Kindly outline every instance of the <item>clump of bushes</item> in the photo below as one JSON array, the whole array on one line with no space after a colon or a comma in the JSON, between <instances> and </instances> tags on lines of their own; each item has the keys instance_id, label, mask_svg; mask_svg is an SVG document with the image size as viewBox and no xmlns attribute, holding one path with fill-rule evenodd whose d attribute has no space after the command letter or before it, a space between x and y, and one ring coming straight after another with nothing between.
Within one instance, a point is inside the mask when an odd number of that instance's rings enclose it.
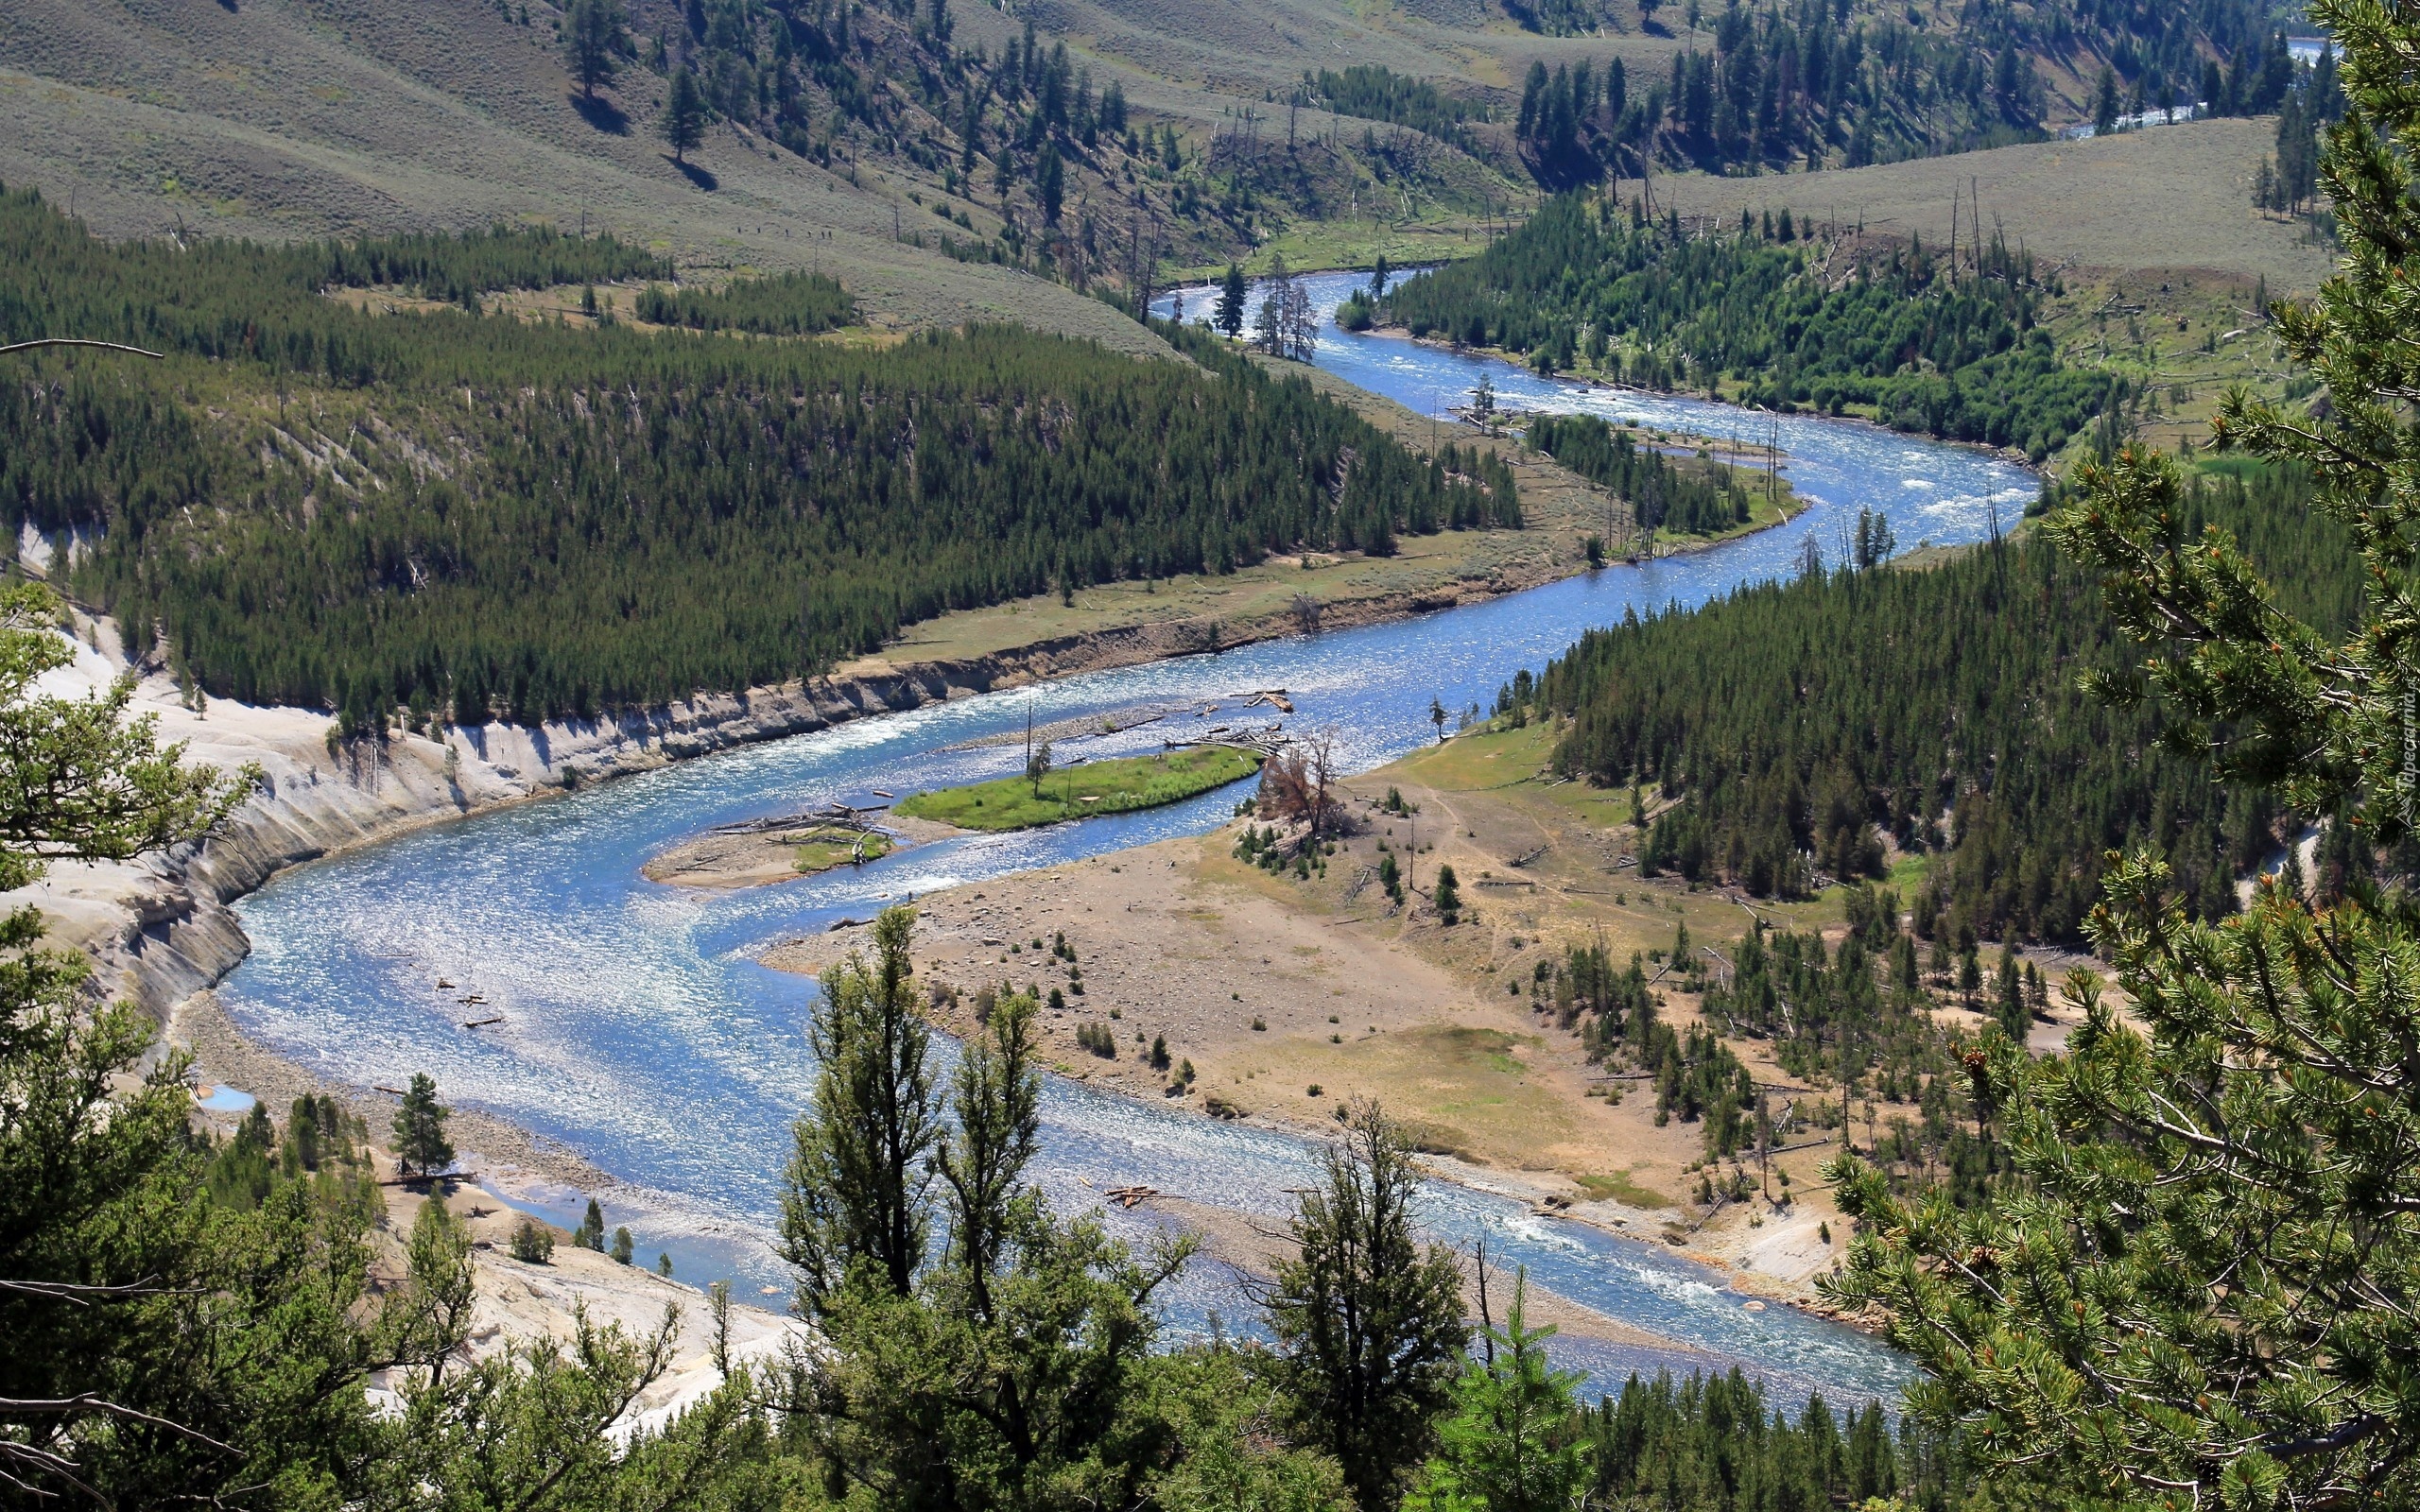
<instances>
[{"instance_id":1,"label":"clump of bushes","mask_svg":"<svg viewBox=\"0 0 2420 1512\"><path fill-rule=\"evenodd\" d=\"M510 1252L515 1260L531 1264L545 1264L550 1263L556 1242L554 1232L549 1227L525 1215L514 1230L510 1243Z\"/></svg>"}]
</instances>

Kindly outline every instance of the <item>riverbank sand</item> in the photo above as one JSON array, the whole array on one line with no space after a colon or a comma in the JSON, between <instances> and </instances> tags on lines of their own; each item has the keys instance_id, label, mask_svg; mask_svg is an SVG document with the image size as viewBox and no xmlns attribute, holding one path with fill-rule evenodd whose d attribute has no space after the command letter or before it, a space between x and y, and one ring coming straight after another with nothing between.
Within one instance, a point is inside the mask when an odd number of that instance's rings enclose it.
<instances>
[{"instance_id":1,"label":"riverbank sand","mask_svg":"<svg viewBox=\"0 0 2420 1512\"><path fill-rule=\"evenodd\" d=\"M1696 1124L1656 1118L1651 1091L1590 1062L1578 1038L1536 1006L1534 967L1574 942L1601 941L1616 957L1671 943L1676 923L1713 939L1739 933L1749 916L1726 899L1622 881L1623 830L1583 788L1547 792L1535 781L1539 741L1493 736L1458 741L1348 783L1356 829L1309 878L1261 869L1236 853L1248 818L1209 833L928 895L918 901L917 968L930 985L957 988L932 1009L942 1028L970 1032L974 989L1002 983L1058 998L1040 1017L1045 1057L1060 1072L1109 1091L1321 1136L1353 1097L1373 1097L1408 1126L1443 1177L1495 1187L1567 1215L1733 1268L1742 1284L1806 1304L1846 1232L1817 1175L1824 1149L1803 1146L1772 1162L1776 1200L1696 1206L1704 1135ZM786 942L765 954L767 965L813 974L867 943L863 927ZM1447 927L1423 895L1442 861L1457 867L1466 905L1460 923ZM1395 904L1375 880L1383 853L1409 865L1418 825L1409 906ZM1697 1019L1694 999L1659 986L1666 1019L1683 1026ZM1754 1070L1789 1101L1791 1081L1768 1063ZM1106 1028L1114 1058L1079 1043ZM1417 816L1381 807L1391 788Z\"/></svg>"}]
</instances>

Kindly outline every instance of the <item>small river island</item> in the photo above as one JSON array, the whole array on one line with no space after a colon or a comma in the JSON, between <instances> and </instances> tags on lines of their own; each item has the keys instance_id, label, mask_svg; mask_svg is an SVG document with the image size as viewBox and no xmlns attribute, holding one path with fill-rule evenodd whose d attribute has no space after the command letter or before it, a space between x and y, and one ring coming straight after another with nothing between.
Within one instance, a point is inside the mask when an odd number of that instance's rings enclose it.
<instances>
[{"instance_id":1,"label":"small river island","mask_svg":"<svg viewBox=\"0 0 2420 1512\"><path fill-rule=\"evenodd\" d=\"M858 823L837 823L805 816L795 820L735 825L689 839L652 857L640 870L648 880L665 885L719 890L762 885L814 875L844 866L866 865L906 846L947 833L928 827L920 834Z\"/></svg>"},{"instance_id":2,"label":"small river island","mask_svg":"<svg viewBox=\"0 0 2420 1512\"><path fill-rule=\"evenodd\" d=\"M1167 749L1156 755L1109 758L964 786L917 793L899 802L892 811L900 816L976 831L998 832L1032 828L1092 816L1137 811L1181 801L1255 774L1265 759L1260 752L1226 744Z\"/></svg>"}]
</instances>

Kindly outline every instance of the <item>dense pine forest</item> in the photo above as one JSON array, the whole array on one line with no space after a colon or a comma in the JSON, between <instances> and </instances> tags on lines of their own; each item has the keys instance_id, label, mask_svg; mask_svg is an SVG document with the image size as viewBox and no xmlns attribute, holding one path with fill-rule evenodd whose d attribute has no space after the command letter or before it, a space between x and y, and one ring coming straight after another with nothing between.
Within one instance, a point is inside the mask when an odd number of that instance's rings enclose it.
<instances>
[{"instance_id":1,"label":"dense pine forest","mask_svg":"<svg viewBox=\"0 0 2420 1512\"><path fill-rule=\"evenodd\" d=\"M1226 571L1295 545L1389 553L1398 533L1520 523L1509 472L1473 481L1421 460L1298 379L1273 377L1199 335L1171 332L1194 363L1132 361L1083 344L1005 327L921 335L894 350L551 322L474 311L482 288L662 271L628 248L524 232L348 250L100 244L28 192L0 198L0 337L95 336L165 352L166 361L44 353L0 388L0 489L9 524L76 541L70 585L129 626L156 626L181 675L211 696L337 710L349 729L388 718L573 715L808 674L941 611L1121 578ZM692 323L808 329L833 315L834 294L808 280L666 297L663 313ZM320 296L341 268L386 270L458 300L456 309L381 316Z\"/></svg>"},{"instance_id":2,"label":"dense pine forest","mask_svg":"<svg viewBox=\"0 0 2420 1512\"><path fill-rule=\"evenodd\" d=\"M1570 368L1578 358L1605 378L1657 388L1709 388L1727 377L1747 404L1870 412L1894 428L2022 449L2040 459L2123 395L2118 377L2066 367L2035 319L2048 286L2028 259L1996 238L1976 258L1953 261L1922 247L1856 249L1813 240L1814 226L1741 224L1736 232L1708 235L1621 208L1610 196L1564 196L1478 256L1399 284L1383 307L1414 334L1529 353L1541 371ZM1825 253L1851 263L1818 272Z\"/></svg>"},{"instance_id":3,"label":"dense pine forest","mask_svg":"<svg viewBox=\"0 0 2420 1512\"><path fill-rule=\"evenodd\" d=\"M1640 858L1643 870L1737 883L1761 895L1799 895L1822 873L1844 880L1886 875L1892 852L1941 857L1912 909L1921 935L2076 940L2110 849L2149 847L2169 864L2184 906L2201 918L2233 912L2236 878L2277 850L2290 821L2264 795L2213 784L2204 766L2157 746L2159 721L2150 706L2112 707L2076 686L2085 670L2124 678L2136 654L2116 632L2092 576L2037 540L1997 542L1924 569L1818 571L1789 583L1750 586L1697 611L1636 619L1586 636L1535 682L1508 692L1572 719L1554 757L1559 769L1608 785L1650 785L1678 802L1655 816ZM2309 512L2308 482L2297 472L2256 469L2203 473L2176 527L2188 540L2209 524L2230 531L2270 570L2288 606L2326 627L2347 624L2360 587L2338 530Z\"/></svg>"},{"instance_id":4,"label":"dense pine forest","mask_svg":"<svg viewBox=\"0 0 2420 1512\"><path fill-rule=\"evenodd\" d=\"M1521 154L1536 180L1551 188L1686 166L1729 173L1882 163L2040 139L2053 108L2040 65L2060 60L2091 80L2102 73L2113 108L2129 112L2200 104L2213 113L2262 114L2278 108L2290 64L2281 41L2289 9L2254 0L2209 0L2164 6L2123 0L1966 8L1946 26L1910 7L1859 7L1835 0L1732 4L1686 8L1688 44L1662 77L1632 77L1617 58L1600 74L1584 64L1530 68L1517 115ZM1600 28L1607 17L1591 0L1504 0L1507 12L1533 29L1572 34ZM1661 25L1677 30L1683 19L1668 11Z\"/></svg>"},{"instance_id":5,"label":"dense pine forest","mask_svg":"<svg viewBox=\"0 0 2420 1512\"><path fill-rule=\"evenodd\" d=\"M1378 64L1354 64L1339 72L1322 69L1305 81L1318 102L1336 113L1411 128L1445 143L1476 151L1479 145L1468 123L1488 119L1486 106L1444 92L1432 82L1402 75Z\"/></svg>"},{"instance_id":6,"label":"dense pine forest","mask_svg":"<svg viewBox=\"0 0 2420 1512\"><path fill-rule=\"evenodd\" d=\"M1636 525L1646 531L1666 527L1686 534L1716 535L1747 524L1752 516L1749 497L1734 472L1704 468L1684 470L1655 449L1639 447L1631 434L1594 417L1540 415L1529 421L1524 440L1579 474L1610 489L1630 502Z\"/></svg>"},{"instance_id":7,"label":"dense pine forest","mask_svg":"<svg viewBox=\"0 0 2420 1512\"><path fill-rule=\"evenodd\" d=\"M1962 1504L1973 1483L1952 1444L1910 1420L1894 1428L1876 1405L1838 1415L1818 1396L1793 1416L1769 1400L1763 1388L1735 1370L1726 1376L1630 1380L1624 1389L1583 1414L1583 1434L1594 1449L1594 1484L1589 1504L1612 1507L1654 1506L1666 1512L1769 1512L1882 1503L1926 1510Z\"/></svg>"},{"instance_id":8,"label":"dense pine forest","mask_svg":"<svg viewBox=\"0 0 2420 1512\"><path fill-rule=\"evenodd\" d=\"M742 280L719 289L666 289L652 284L640 294L634 313L641 321L702 330L733 330L767 335L810 335L844 327L856 318L855 303L837 282L820 274L791 272L769 277Z\"/></svg>"}]
</instances>

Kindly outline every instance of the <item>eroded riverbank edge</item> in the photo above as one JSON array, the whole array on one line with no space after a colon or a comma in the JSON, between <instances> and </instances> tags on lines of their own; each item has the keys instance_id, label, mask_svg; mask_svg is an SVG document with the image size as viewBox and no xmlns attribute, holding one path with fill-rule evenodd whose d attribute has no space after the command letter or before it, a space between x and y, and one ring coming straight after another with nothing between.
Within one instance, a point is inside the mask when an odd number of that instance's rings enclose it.
<instances>
[{"instance_id":1,"label":"eroded riverbank edge","mask_svg":"<svg viewBox=\"0 0 2420 1512\"><path fill-rule=\"evenodd\" d=\"M139 679L133 712L156 718L163 740L184 743L189 762L227 769L257 765L261 787L207 839L133 862L59 865L43 882L14 896L43 910L53 943L83 951L96 964L99 992L137 1003L167 1028L189 998L217 986L251 948L232 904L290 868L324 860L416 830L751 744L824 730L858 719L1057 679L1232 649L1301 632L1297 619L1282 611L1245 618L1189 616L1054 636L977 656L890 662L870 658L819 678L694 698L623 714L527 727L496 723L338 742L324 712L216 702L192 708L158 658L130 659L112 622L78 614L75 624L77 660L45 685L70 696L97 691L130 671ZM1538 587L1585 569L1538 553L1415 589L1339 599L1322 606L1324 629L1395 621ZM202 1072L236 1079L206 1059Z\"/></svg>"}]
</instances>

